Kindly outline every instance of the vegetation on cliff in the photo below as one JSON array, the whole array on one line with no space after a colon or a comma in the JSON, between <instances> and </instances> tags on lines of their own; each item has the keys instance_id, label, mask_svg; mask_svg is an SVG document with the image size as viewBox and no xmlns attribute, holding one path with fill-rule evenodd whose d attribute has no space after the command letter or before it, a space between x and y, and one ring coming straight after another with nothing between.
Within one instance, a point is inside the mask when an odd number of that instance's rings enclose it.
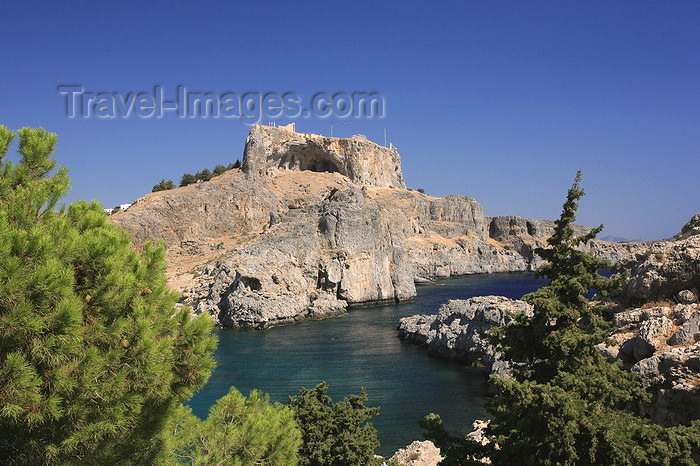
<instances>
[{"instance_id":1,"label":"vegetation on cliff","mask_svg":"<svg viewBox=\"0 0 700 466\"><path fill-rule=\"evenodd\" d=\"M180 187L186 186L201 181L210 181L213 177L218 176L231 169L236 169L241 167L241 161L237 159L235 163L230 163L226 166L222 165L216 165L213 171L205 169L193 175L189 173L185 173L181 178ZM162 179L161 182L153 186L152 192L156 192L160 191L173 189L177 187L174 182L175 181Z\"/></svg>"}]
</instances>

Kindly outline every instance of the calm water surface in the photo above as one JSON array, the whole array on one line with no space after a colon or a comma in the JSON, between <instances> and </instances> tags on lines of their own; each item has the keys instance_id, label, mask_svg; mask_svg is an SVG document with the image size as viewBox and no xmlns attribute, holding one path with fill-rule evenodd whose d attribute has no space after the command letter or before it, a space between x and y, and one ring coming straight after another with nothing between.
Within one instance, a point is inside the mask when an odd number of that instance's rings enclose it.
<instances>
[{"instance_id":1,"label":"calm water surface","mask_svg":"<svg viewBox=\"0 0 700 466\"><path fill-rule=\"evenodd\" d=\"M284 403L302 387L311 388L323 381L329 383L329 395L337 401L366 387L369 398L367 406L381 406L381 413L371 421L378 430L381 446L377 452L383 455L389 455L413 441L423 439L417 421L431 412L439 413L449 429L467 434L473 421L485 415L483 407L486 382L484 371L455 362L429 357L423 348L401 342L395 329L401 317L417 314L435 314L442 303L449 299L464 299L475 296L492 294L518 298L543 284L543 280L535 280L532 274L512 274L475 275L443 280L434 285L418 287L415 303L355 309L344 317L304 322L263 331L247 331L231 329L215 329L219 344L215 356L218 364L209 382L189 403L196 415L204 418L212 404L233 386L246 395L255 387L270 394L272 400Z\"/></svg>"}]
</instances>

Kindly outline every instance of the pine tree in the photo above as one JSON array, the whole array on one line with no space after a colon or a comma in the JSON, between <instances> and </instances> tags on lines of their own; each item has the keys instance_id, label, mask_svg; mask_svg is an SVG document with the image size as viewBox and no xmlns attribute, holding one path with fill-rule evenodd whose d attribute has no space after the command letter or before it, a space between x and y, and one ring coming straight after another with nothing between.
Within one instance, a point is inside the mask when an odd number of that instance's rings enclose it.
<instances>
[{"instance_id":1,"label":"pine tree","mask_svg":"<svg viewBox=\"0 0 700 466\"><path fill-rule=\"evenodd\" d=\"M156 192L166 190L174 189L175 187L174 183L172 180L168 180L162 179L161 182L153 186L152 191L152 192Z\"/></svg>"},{"instance_id":2,"label":"pine tree","mask_svg":"<svg viewBox=\"0 0 700 466\"><path fill-rule=\"evenodd\" d=\"M246 400L235 388L231 388L228 394L220 399L210 410L208 418L202 422L192 414L190 409L183 406L169 429L169 446L162 462L166 463L174 458L176 462L197 465L239 465L243 466L264 464L271 466L295 466L298 461L298 452L301 442L301 435L296 423L291 409L278 403L271 404L268 396L254 390Z\"/></svg>"},{"instance_id":3,"label":"pine tree","mask_svg":"<svg viewBox=\"0 0 700 466\"><path fill-rule=\"evenodd\" d=\"M360 395L352 395L335 404L327 394L328 385L324 382L312 389L301 389L299 395L290 398L290 405L301 430L303 442L299 454L300 465L318 466L331 465L337 466L352 465L368 465L373 461L374 451L379 446L376 429L367 420L380 412L378 407L371 408L364 405L367 400L367 392L363 389Z\"/></svg>"},{"instance_id":4,"label":"pine tree","mask_svg":"<svg viewBox=\"0 0 700 466\"><path fill-rule=\"evenodd\" d=\"M579 186L581 175L580 171L568 195L554 233L548 240L549 248L537 248L536 253L548 261L538 269L538 275L552 280L546 285L523 298L534 306L533 316L518 315L512 324L495 330L491 341L501 346L503 358L513 363L512 378L493 378L499 394L487 407L493 418L488 431L500 448L490 450L490 458L497 464L693 464L691 450L700 446L700 421L689 427L665 428L651 424L634 411L648 396L634 375L623 368L620 362L610 363L595 346L607 340L609 326L601 316L601 309L590 305L584 294L594 289L601 297L617 288L621 279L609 279L598 274L599 269L609 264L579 249L602 231L602 225L581 236L575 236L573 225L579 200L585 193Z\"/></svg>"},{"instance_id":5,"label":"pine tree","mask_svg":"<svg viewBox=\"0 0 700 466\"><path fill-rule=\"evenodd\" d=\"M200 172L198 172L195 176L196 180L201 181L209 181L213 176L213 175L209 169L205 169Z\"/></svg>"},{"instance_id":6,"label":"pine tree","mask_svg":"<svg viewBox=\"0 0 700 466\"><path fill-rule=\"evenodd\" d=\"M214 339L209 336L212 324L206 316L192 319L188 308L176 310L177 295L168 289L164 275L165 264L162 245L145 244L141 254L131 247L128 234L107 222L100 204L80 202L57 210L57 203L70 186L66 168L58 169L52 157L57 138L43 129L19 129L19 164L3 161L15 133L0 125L0 464L151 464L163 449L163 430L183 400L204 384L211 371Z\"/></svg>"},{"instance_id":7,"label":"pine tree","mask_svg":"<svg viewBox=\"0 0 700 466\"><path fill-rule=\"evenodd\" d=\"M216 165L213 171L213 175L216 176L218 176L222 174L227 171L227 168L224 166L219 164L217 165Z\"/></svg>"},{"instance_id":8,"label":"pine tree","mask_svg":"<svg viewBox=\"0 0 700 466\"><path fill-rule=\"evenodd\" d=\"M182 176L179 187L189 186L188 185L196 183L198 179L197 178L196 176L188 173L186 173Z\"/></svg>"}]
</instances>

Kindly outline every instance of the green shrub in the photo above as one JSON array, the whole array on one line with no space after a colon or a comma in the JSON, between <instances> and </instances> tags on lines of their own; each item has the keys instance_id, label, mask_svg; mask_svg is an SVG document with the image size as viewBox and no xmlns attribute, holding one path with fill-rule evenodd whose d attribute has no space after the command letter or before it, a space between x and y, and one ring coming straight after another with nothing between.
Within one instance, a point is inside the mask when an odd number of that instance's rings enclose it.
<instances>
[{"instance_id":1,"label":"green shrub","mask_svg":"<svg viewBox=\"0 0 700 466\"><path fill-rule=\"evenodd\" d=\"M195 178L199 181L209 181L213 176L212 172L208 169L204 169L203 171L199 172L195 175Z\"/></svg>"},{"instance_id":2,"label":"green shrub","mask_svg":"<svg viewBox=\"0 0 700 466\"><path fill-rule=\"evenodd\" d=\"M196 176L188 173L186 173L182 176L179 187L180 186L181 187L187 186L193 184L197 182L197 180Z\"/></svg>"},{"instance_id":3,"label":"green shrub","mask_svg":"<svg viewBox=\"0 0 700 466\"><path fill-rule=\"evenodd\" d=\"M156 192L166 190L174 189L175 185L173 181L171 180L167 180L167 182L164 178L161 182L153 186L152 191L152 192Z\"/></svg>"}]
</instances>

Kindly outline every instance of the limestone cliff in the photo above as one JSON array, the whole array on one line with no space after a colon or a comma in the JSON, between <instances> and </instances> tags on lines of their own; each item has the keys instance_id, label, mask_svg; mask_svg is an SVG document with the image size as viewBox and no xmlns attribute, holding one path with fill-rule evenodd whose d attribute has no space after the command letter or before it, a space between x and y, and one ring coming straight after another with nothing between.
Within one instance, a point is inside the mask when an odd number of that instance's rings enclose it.
<instances>
[{"instance_id":1,"label":"limestone cliff","mask_svg":"<svg viewBox=\"0 0 700 466\"><path fill-rule=\"evenodd\" d=\"M267 176L286 170L338 173L346 176L355 183L368 186L405 188L401 167L400 157L396 149L383 147L361 137L343 138L326 137L314 134L298 133L290 127L273 127L254 124L246 141L242 170L252 176L260 175Z\"/></svg>"},{"instance_id":2,"label":"limestone cliff","mask_svg":"<svg viewBox=\"0 0 700 466\"><path fill-rule=\"evenodd\" d=\"M684 226L680 234L668 241L660 241L649 245L638 253L621 262L619 268L630 271L631 278L622 289L622 298L631 303L642 303L654 300L673 299L679 292L687 290L697 296L700 289L700 214L695 214Z\"/></svg>"},{"instance_id":3,"label":"limestone cliff","mask_svg":"<svg viewBox=\"0 0 700 466\"><path fill-rule=\"evenodd\" d=\"M197 312L209 312L224 325L257 328L343 313L348 306L370 303L406 301L416 296L414 282L460 274L533 270L539 263L533 252L552 233L553 222L511 217L487 217L476 200L466 196L434 197L404 188L398 152L355 137L343 139L297 133L290 129L254 125L247 140L242 170L231 170L207 182L147 195L126 211L109 217L130 232L137 243L164 238L169 280ZM638 251L639 245L599 244L599 254L608 257L628 257Z\"/></svg>"}]
</instances>

